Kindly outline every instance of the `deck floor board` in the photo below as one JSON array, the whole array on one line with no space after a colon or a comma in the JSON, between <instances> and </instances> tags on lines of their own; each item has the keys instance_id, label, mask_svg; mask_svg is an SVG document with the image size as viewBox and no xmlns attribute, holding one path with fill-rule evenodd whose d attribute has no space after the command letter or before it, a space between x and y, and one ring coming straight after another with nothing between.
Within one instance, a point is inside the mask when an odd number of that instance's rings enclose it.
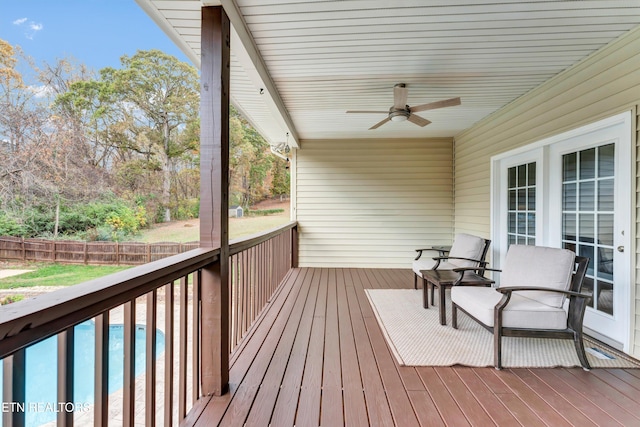
<instances>
[{"instance_id":1,"label":"deck floor board","mask_svg":"<svg viewBox=\"0 0 640 427\"><path fill-rule=\"evenodd\" d=\"M233 355L230 376L230 392L223 396L203 399L204 408L197 418L193 413L183 425L212 426L220 425L309 426L359 426L526 425L640 425L640 370L621 369L584 371L580 369L506 369L455 367L414 367L400 366L388 346L365 293L368 288L413 288L413 276L411 270L389 269L298 268L291 271L278 293Z\"/></svg>"}]
</instances>

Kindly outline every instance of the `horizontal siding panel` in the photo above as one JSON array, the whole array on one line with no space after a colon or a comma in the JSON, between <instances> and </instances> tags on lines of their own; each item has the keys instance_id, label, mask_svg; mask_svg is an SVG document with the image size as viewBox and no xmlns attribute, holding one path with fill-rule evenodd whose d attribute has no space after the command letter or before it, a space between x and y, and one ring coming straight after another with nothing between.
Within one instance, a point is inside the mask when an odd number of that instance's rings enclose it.
<instances>
[{"instance_id":1,"label":"horizontal siding panel","mask_svg":"<svg viewBox=\"0 0 640 427\"><path fill-rule=\"evenodd\" d=\"M440 138L432 140L376 140L304 141L295 156L296 184L296 216L300 225L299 242L299 261L301 266L408 268L415 255L415 248L433 244L451 244L453 221L453 141Z\"/></svg>"}]
</instances>

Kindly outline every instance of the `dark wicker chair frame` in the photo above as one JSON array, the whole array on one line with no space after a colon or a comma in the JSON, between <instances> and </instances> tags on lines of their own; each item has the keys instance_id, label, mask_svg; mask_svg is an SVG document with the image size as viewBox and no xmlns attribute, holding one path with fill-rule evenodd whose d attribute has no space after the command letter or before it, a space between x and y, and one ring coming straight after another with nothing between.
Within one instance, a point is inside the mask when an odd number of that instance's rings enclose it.
<instances>
[{"instance_id":1,"label":"dark wicker chair frame","mask_svg":"<svg viewBox=\"0 0 640 427\"><path fill-rule=\"evenodd\" d=\"M586 357L583 341L583 321L586 308L588 303L592 298L592 294L581 292L588 265L590 259L576 255L575 260L577 267L573 274L570 289L566 291L556 290L545 288L521 287L512 287L496 288L495 290L503 294L502 298L494 309L494 327L487 326L469 314L464 309L452 303L452 327L457 329L457 310L462 311L494 335L494 365L496 369L502 369L502 336L517 337L530 337L564 339L573 339L578 358L584 370L591 369ZM514 291L547 291L561 293L567 296L569 300L567 319L567 328L562 330L540 329L508 328L502 326L502 312L507 305ZM464 274L464 271L489 271L500 272L501 270L482 268L462 268L453 270Z\"/></svg>"},{"instance_id":2,"label":"dark wicker chair frame","mask_svg":"<svg viewBox=\"0 0 640 427\"><path fill-rule=\"evenodd\" d=\"M474 259L458 257L451 257L446 254L450 251L441 247L436 247L417 249L418 254L414 260L417 260L421 258L423 251L438 251L439 256L433 258L436 262L432 269L434 270L438 269L441 261L450 260L463 260L477 262L479 268L485 268L488 263L485 260L491 240L487 239L484 239L484 247L483 247L480 259ZM418 275L414 273L414 289L417 289L417 285ZM434 287L431 285L431 301L434 301ZM429 286L427 280L422 276L423 287ZM479 275L484 276L482 271Z\"/></svg>"}]
</instances>

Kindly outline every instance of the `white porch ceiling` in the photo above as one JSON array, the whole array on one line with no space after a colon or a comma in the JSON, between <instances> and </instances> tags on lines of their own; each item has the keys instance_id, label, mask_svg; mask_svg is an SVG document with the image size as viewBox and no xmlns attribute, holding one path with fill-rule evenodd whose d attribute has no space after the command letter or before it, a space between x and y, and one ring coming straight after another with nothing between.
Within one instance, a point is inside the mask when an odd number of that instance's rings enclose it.
<instances>
[{"instance_id":1,"label":"white porch ceiling","mask_svg":"<svg viewBox=\"0 0 640 427\"><path fill-rule=\"evenodd\" d=\"M284 142L289 131L291 139L408 138L455 136L640 24L640 1L606 0L560 1L468 0L221 0L235 29L232 41L231 95L233 101L271 143ZM213 1L175 0L136 0L199 67L200 52L200 7ZM460 96L463 105L418 113L433 123L423 128L408 122L392 122L369 132L370 126L385 118L384 114L345 114L347 110L387 110L393 103L393 85L404 82L409 89L408 105L416 105Z\"/></svg>"}]
</instances>

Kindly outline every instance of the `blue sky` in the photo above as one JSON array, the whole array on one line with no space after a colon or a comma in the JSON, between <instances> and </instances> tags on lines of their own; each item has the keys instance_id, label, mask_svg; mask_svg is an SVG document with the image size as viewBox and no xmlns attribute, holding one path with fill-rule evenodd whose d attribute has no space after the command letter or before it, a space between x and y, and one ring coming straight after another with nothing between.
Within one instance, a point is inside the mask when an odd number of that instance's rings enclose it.
<instances>
[{"instance_id":1,"label":"blue sky","mask_svg":"<svg viewBox=\"0 0 640 427\"><path fill-rule=\"evenodd\" d=\"M121 55L133 55L138 50L158 49L177 57L182 61L191 62L153 22L133 0L0 0L0 38L6 40L12 45L18 45L39 64L43 61L52 62L56 59L71 56L95 70L108 66L119 68Z\"/></svg>"}]
</instances>

